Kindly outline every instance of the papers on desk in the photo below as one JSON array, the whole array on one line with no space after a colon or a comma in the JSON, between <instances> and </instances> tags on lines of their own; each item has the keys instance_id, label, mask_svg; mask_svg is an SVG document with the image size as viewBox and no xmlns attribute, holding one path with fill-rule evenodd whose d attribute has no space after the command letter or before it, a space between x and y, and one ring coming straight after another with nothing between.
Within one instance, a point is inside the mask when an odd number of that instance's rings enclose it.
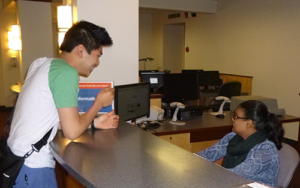
<instances>
[{"instance_id":1,"label":"papers on desk","mask_svg":"<svg viewBox=\"0 0 300 188\"><path fill-rule=\"evenodd\" d=\"M268 186L265 186L265 185L255 182L248 184L244 184L244 185L237 187L240 188L272 188Z\"/></svg>"},{"instance_id":2,"label":"papers on desk","mask_svg":"<svg viewBox=\"0 0 300 188\"><path fill-rule=\"evenodd\" d=\"M269 187L256 182L248 184L249 187L254 188L269 188Z\"/></svg>"}]
</instances>

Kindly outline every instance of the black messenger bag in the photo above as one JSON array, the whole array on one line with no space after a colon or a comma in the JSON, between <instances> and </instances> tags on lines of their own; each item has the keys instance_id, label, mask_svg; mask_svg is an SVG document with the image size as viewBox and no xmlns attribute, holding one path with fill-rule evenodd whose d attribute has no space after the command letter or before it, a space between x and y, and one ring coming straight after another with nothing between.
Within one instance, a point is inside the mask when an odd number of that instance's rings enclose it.
<instances>
[{"instance_id":1,"label":"black messenger bag","mask_svg":"<svg viewBox=\"0 0 300 188\"><path fill-rule=\"evenodd\" d=\"M34 151L39 152L42 147L47 144L47 141L50 135L53 128L50 129L44 136L44 137L35 144L32 144L32 149L28 152L22 157L14 155L14 154L8 146L7 143L7 136L9 131L8 130L11 124L12 119L14 110L14 108L8 120L7 125L4 131L4 135L1 137L0 142L0 187L3 188L12 188L19 173L24 163L25 159L25 158L29 157Z\"/></svg>"}]
</instances>

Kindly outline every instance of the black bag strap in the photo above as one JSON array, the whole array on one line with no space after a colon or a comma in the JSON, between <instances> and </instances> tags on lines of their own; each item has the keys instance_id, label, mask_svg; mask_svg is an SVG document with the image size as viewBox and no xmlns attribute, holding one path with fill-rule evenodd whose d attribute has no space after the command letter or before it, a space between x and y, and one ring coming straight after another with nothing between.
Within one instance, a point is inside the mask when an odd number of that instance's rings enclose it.
<instances>
[{"instance_id":1,"label":"black bag strap","mask_svg":"<svg viewBox=\"0 0 300 188\"><path fill-rule=\"evenodd\" d=\"M4 130L4 133L2 137L1 138L1 139L6 140L7 140L8 136L8 135L12 121L14 113L15 107L16 106L14 106L8 119L7 120L7 124Z\"/></svg>"},{"instance_id":2,"label":"black bag strap","mask_svg":"<svg viewBox=\"0 0 300 188\"><path fill-rule=\"evenodd\" d=\"M26 158L30 156L34 151L39 152L42 147L47 144L48 139L53 129L53 126L44 136L44 137L39 140L39 141L34 144L31 145L32 149L33 150L31 150L24 155L24 158ZM10 115L7 121L7 124L5 128L4 133L1 139L3 139L7 140L7 136L11 125L15 109L15 106L14 106Z\"/></svg>"},{"instance_id":3,"label":"black bag strap","mask_svg":"<svg viewBox=\"0 0 300 188\"><path fill-rule=\"evenodd\" d=\"M13 117L15 108L15 105L12 109L11 113L8 119L7 120L7 124L10 126L12 122Z\"/></svg>"},{"instance_id":4,"label":"black bag strap","mask_svg":"<svg viewBox=\"0 0 300 188\"><path fill-rule=\"evenodd\" d=\"M29 157L34 151L39 152L42 147L47 144L48 139L53 129L53 127L44 135L45 136L36 143L31 145L32 149L33 150L31 150L24 155L25 158Z\"/></svg>"}]
</instances>

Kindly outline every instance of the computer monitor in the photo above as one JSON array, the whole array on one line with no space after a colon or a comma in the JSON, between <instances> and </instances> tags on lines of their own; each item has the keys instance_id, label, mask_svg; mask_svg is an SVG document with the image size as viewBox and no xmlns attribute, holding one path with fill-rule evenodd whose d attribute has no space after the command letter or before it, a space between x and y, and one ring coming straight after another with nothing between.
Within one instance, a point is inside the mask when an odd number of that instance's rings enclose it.
<instances>
[{"instance_id":1,"label":"computer monitor","mask_svg":"<svg viewBox=\"0 0 300 188\"><path fill-rule=\"evenodd\" d=\"M141 83L124 85L115 86L115 98L114 102L115 108L115 113L119 116L120 120L124 120L127 121L131 120L135 120L142 117L149 117L150 113L150 82L143 82L145 83Z\"/></svg>"},{"instance_id":2,"label":"computer monitor","mask_svg":"<svg viewBox=\"0 0 300 188\"><path fill-rule=\"evenodd\" d=\"M181 102L187 100L199 99L199 93L198 78L197 74L190 74L174 73L172 74L165 74L164 77L163 83L164 89L164 93L163 100L166 102Z\"/></svg>"},{"instance_id":3,"label":"computer monitor","mask_svg":"<svg viewBox=\"0 0 300 188\"><path fill-rule=\"evenodd\" d=\"M152 72L159 72L159 70L139 70L139 75L140 77L142 73L146 73L149 72L147 73Z\"/></svg>"},{"instance_id":4,"label":"computer monitor","mask_svg":"<svg viewBox=\"0 0 300 188\"><path fill-rule=\"evenodd\" d=\"M151 91L156 92L158 88L163 86L163 75L166 73L164 72L143 72L141 75L141 82L150 82Z\"/></svg>"},{"instance_id":5,"label":"computer monitor","mask_svg":"<svg viewBox=\"0 0 300 188\"><path fill-rule=\"evenodd\" d=\"M202 69L184 69L183 68L182 73L196 73L201 72L204 70Z\"/></svg>"},{"instance_id":6,"label":"computer monitor","mask_svg":"<svg viewBox=\"0 0 300 188\"><path fill-rule=\"evenodd\" d=\"M199 86L220 86L222 83L222 81L219 76L219 71L203 71L198 73L198 80Z\"/></svg>"}]
</instances>

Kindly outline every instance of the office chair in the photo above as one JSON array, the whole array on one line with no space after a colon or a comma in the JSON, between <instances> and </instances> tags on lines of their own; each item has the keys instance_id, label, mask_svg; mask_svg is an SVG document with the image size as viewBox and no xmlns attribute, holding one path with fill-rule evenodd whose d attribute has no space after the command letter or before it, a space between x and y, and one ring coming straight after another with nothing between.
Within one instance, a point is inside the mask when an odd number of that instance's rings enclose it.
<instances>
[{"instance_id":1,"label":"office chair","mask_svg":"<svg viewBox=\"0 0 300 188\"><path fill-rule=\"evenodd\" d=\"M228 97L230 100L232 96L239 96L241 93L241 82L235 81L229 81L231 82L227 82L221 85L218 91L218 96L221 96ZM212 109L215 112L217 112L223 101L219 101L214 99L212 99L209 103L208 107ZM229 111L230 109L230 103L226 103L224 106L223 110L225 111Z\"/></svg>"},{"instance_id":2,"label":"office chair","mask_svg":"<svg viewBox=\"0 0 300 188\"><path fill-rule=\"evenodd\" d=\"M289 184L298 165L299 161L299 155L297 151L291 146L285 143L282 143L282 148L278 151L280 163L280 167L278 175L277 183L277 187L280 188L287 188Z\"/></svg>"}]
</instances>

